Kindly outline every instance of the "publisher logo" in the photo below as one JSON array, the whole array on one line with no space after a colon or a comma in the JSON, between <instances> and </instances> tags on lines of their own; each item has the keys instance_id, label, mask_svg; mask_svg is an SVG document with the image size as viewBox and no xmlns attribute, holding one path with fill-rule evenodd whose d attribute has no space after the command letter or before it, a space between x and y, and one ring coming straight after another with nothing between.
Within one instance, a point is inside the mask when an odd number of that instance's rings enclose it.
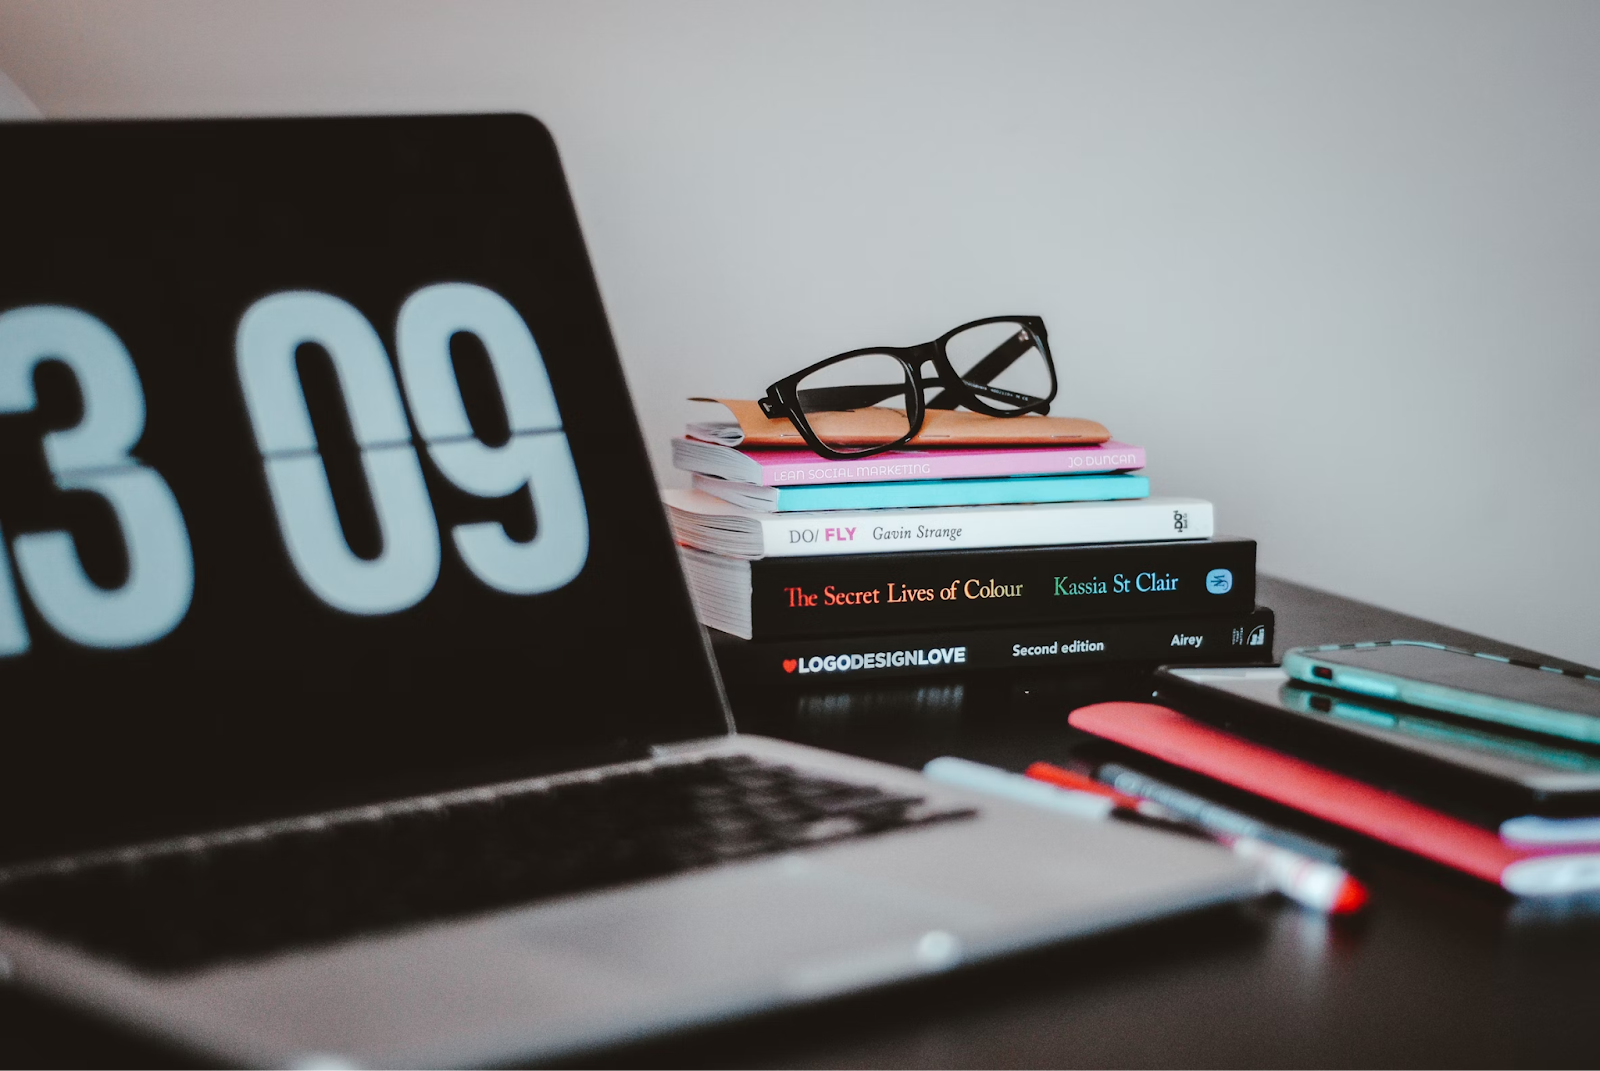
<instances>
[{"instance_id":1,"label":"publisher logo","mask_svg":"<svg viewBox=\"0 0 1600 1071\"><path fill-rule=\"evenodd\" d=\"M1247 633L1244 627L1233 628L1231 641L1234 646L1248 645L1253 646L1265 646L1265 625L1257 625Z\"/></svg>"},{"instance_id":2,"label":"publisher logo","mask_svg":"<svg viewBox=\"0 0 1600 1071\"><path fill-rule=\"evenodd\" d=\"M1233 585L1233 577L1230 569L1212 569L1206 576L1206 590L1213 594L1223 594L1229 592Z\"/></svg>"}]
</instances>

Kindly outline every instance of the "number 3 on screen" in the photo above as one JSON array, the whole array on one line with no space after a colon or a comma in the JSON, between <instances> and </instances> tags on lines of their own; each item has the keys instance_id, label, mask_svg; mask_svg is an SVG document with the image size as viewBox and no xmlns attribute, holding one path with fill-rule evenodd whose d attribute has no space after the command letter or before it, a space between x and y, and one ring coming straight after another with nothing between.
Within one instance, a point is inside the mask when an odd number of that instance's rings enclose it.
<instances>
[{"instance_id":1,"label":"number 3 on screen","mask_svg":"<svg viewBox=\"0 0 1600 1071\"><path fill-rule=\"evenodd\" d=\"M324 292L300 291L274 294L255 302L241 320L235 345L238 372L286 547L301 578L326 604L349 613L372 615L401 611L424 599L437 581L441 553L437 526L395 378L375 329L352 305ZM525 489L532 499L538 526L533 541L517 543L495 522L458 525L451 533L458 554L477 578L495 590L521 595L555 590L578 576L588 555L587 517L579 481L542 358L526 325L504 297L471 284L437 284L415 292L402 306L397 325L397 352L412 414L433 463L456 486L475 497L500 498ZM295 365L295 350L308 341L320 345L332 360L357 443L381 531L382 551L370 561L353 554L342 534ZM449 339L459 331L476 335L488 353L512 432L507 444L491 448L473 434L450 362Z\"/></svg>"},{"instance_id":2,"label":"number 3 on screen","mask_svg":"<svg viewBox=\"0 0 1600 1071\"><path fill-rule=\"evenodd\" d=\"M145 429L145 403L141 383L130 355L116 335L100 320L75 308L42 305L20 308L0 315L0 413L29 412L36 404L32 373L43 360L59 360L73 372L82 399L83 415L76 427L51 432L44 437L44 453L56 485L63 490L91 491L101 496L113 509L124 540L128 576L118 589L101 589L84 572L72 535L63 529L22 535L14 541L17 572L40 614L59 634L86 647L121 648L150 643L172 630L187 612L193 594L193 562L187 531L178 505L163 477L128 454ZM0 549L0 656L27 651L30 638Z\"/></svg>"}]
</instances>

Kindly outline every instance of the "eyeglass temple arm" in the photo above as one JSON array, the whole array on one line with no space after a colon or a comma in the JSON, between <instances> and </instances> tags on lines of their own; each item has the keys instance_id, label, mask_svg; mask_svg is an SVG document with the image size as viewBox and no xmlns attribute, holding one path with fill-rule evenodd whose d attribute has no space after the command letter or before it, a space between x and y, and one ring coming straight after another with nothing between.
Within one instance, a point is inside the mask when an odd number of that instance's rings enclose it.
<instances>
[{"instance_id":1,"label":"eyeglass temple arm","mask_svg":"<svg viewBox=\"0 0 1600 1071\"><path fill-rule=\"evenodd\" d=\"M988 383L1001 374L1034 345L1033 338L1026 332L1020 331L1007 339L983 358L961 377L966 384L980 394L988 393L977 388ZM955 409L961 402L948 391L942 391L925 402L925 409Z\"/></svg>"}]
</instances>

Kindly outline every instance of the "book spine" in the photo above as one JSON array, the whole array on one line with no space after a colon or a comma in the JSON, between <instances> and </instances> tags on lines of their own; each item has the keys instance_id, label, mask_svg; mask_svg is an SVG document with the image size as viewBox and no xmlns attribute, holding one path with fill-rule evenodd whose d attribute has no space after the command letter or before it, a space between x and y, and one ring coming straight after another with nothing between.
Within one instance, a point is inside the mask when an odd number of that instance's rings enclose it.
<instances>
[{"instance_id":1,"label":"book spine","mask_svg":"<svg viewBox=\"0 0 1600 1071\"><path fill-rule=\"evenodd\" d=\"M915 482L823 485L783 487L777 490L777 512L973 506L978 505L1071 502L1143 499L1149 496L1149 478L1139 475L1099 474L1078 476L1014 477L995 479L933 480Z\"/></svg>"},{"instance_id":2,"label":"book spine","mask_svg":"<svg viewBox=\"0 0 1600 1071\"><path fill-rule=\"evenodd\" d=\"M1254 605L1256 543L1250 540L1231 540L1008 549L878 556L761 559L751 563L751 620L754 639L770 639L1090 620L1113 617L1165 617L1249 611Z\"/></svg>"},{"instance_id":3,"label":"book spine","mask_svg":"<svg viewBox=\"0 0 1600 1071\"><path fill-rule=\"evenodd\" d=\"M1198 500L1145 502L1041 504L1024 508L953 507L920 509L899 514L880 511L830 517L794 514L757 515L754 519L761 527L764 557L802 557L920 551L1209 538L1214 532L1212 504Z\"/></svg>"},{"instance_id":4,"label":"book spine","mask_svg":"<svg viewBox=\"0 0 1600 1071\"><path fill-rule=\"evenodd\" d=\"M712 644L723 675L757 686L832 686L864 679L934 676L976 671L1049 669L1093 663L1207 663L1269 664L1272 656L1274 617L1270 609L1258 608L1248 613L1145 621L1107 620L1064 625L763 642L719 639Z\"/></svg>"},{"instance_id":5,"label":"book spine","mask_svg":"<svg viewBox=\"0 0 1600 1071\"><path fill-rule=\"evenodd\" d=\"M821 484L889 482L938 479L994 478L1024 475L1057 475L1101 473L1145 468L1146 456L1144 448L1120 443L1107 443L1103 447L997 451L930 450L916 455L889 454L856 461L833 461L814 456L805 459L778 461L755 458L762 471L761 482L774 487Z\"/></svg>"}]
</instances>

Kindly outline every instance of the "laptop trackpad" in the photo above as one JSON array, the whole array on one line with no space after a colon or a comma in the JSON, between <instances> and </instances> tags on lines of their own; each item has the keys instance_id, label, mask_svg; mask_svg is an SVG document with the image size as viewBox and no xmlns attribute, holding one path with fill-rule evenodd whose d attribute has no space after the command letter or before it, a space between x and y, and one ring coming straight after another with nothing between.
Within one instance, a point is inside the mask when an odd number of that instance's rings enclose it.
<instances>
[{"instance_id":1,"label":"laptop trackpad","mask_svg":"<svg viewBox=\"0 0 1600 1071\"><path fill-rule=\"evenodd\" d=\"M960 943L951 932L992 921L990 912L978 905L879 880L833 870L811 858L792 856L644 886L622 893L550 906L526 922L526 940L561 956L586 956L638 975L655 976L681 984L699 982L718 988L738 979L762 979L794 995L849 989L881 979L951 966L960 958Z\"/></svg>"}]
</instances>

